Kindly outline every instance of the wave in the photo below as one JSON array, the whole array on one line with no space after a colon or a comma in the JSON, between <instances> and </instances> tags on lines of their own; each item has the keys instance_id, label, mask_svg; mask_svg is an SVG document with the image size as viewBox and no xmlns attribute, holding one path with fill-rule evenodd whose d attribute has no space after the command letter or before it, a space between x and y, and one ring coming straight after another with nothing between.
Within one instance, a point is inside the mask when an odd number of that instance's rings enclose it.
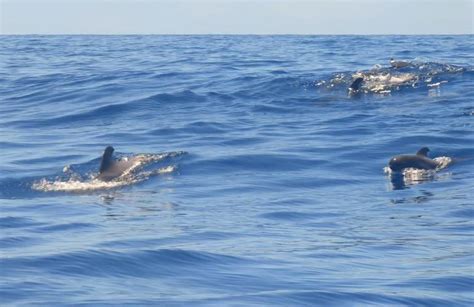
<instances>
[{"instance_id":1,"label":"wave","mask_svg":"<svg viewBox=\"0 0 474 307\"><path fill-rule=\"evenodd\" d=\"M175 276L178 272L185 273L198 272L204 265L211 269L224 265L228 266L243 263L252 263L248 260L232 256L198 251L175 249L161 249L155 250L126 251L122 252L111 250L86 250L57 253L43 256L17 257L4 259L2 274L6 277L15 276L18 270L33 269L40 273L43 269L50 273L69 276L85 276L98 277L115 276L144 277Z\"/></svg>"},{"instance_id":2,"label":"wave","mask_svg":"<svg viewBox=\"0 0 474 307\"><path fill-rule=\"evenodd\" d=\"M46 113L43 117L34 116L34 118L8 121L8 119L1 124L7 127L12 125L23 128L51 127L58 126L73 126L78 123L98 124L100 126L107 125L111 122L121 119L127 119L142 116L144 112L157 112L162 110L162 106L167 104L175 107L176 104L191 103L200 103L206 101L206 96L199 95L189 90L172 93L163 93L148 95L143 98L132 99L126 102L116 103L105 102L104 105L99 106L87 104L73 109L69 107L69 114L58 116L48 117ZM48 98L50 104L71 100L66 97L60 96L58 97L52 97ZM37 114L27 114L23 117L29 117ZM78 93L69 94L76 97ZM47 110L54 114L59 112L54 112Z\"/></svg>"}]
</instances>

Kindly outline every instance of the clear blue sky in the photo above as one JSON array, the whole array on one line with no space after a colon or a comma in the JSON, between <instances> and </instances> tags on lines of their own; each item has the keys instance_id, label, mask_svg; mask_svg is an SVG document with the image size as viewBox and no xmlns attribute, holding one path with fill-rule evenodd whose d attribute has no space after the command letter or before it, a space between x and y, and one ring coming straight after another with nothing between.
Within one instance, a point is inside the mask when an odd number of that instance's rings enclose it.
<instances>
[{"instance_id":1,"label":"clear blue sky","mask_svg":"<svg viewBox=\"0 0 474 307\"><path fill-rule=\"evenodd\" d=\"M0 0L0 34L474 34L474 0L287 0L91 0Z\"/></svg>"}]
</instances>

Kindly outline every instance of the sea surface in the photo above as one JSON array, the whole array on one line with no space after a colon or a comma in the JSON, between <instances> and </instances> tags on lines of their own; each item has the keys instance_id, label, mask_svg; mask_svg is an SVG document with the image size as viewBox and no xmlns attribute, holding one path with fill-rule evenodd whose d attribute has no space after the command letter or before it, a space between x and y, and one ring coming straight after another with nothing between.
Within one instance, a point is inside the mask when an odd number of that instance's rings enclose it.
<instances>
[{"instance_id":1,"label":"sea surface","mask_svg":"<svg viewBox=\"0 0 474 307\"><path fill-rule=\"evenodd\" d=\"M474 297L474 36L0 36L0 305L119 305L202 306L299 306L406 305L473 306ZM430 157L450 158L448 166L420 179L383 172L391 157L400 154L413 154L424 145L430 148ZM114 146L116 158L152 157L129 177L105 182L95 179L105 146ZM376 91L364 90L350 96L347 90L357 72L388 76L409 76L410 82L385 84ZM408 61L410 66L398 69L390 67L389 58Z\"/></svg>"}]
</instances>

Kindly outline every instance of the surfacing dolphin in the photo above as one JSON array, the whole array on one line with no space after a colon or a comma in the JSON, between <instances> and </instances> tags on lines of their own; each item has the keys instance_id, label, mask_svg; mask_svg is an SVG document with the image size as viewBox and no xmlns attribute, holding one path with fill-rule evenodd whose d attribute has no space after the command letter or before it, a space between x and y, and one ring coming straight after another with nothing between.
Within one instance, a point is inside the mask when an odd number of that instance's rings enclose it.
<instances>
[{"instance_id":1,"label":"surfacing dolphin","mask_svg":"<svg viewBox=\"0 0 474 307\"><path fill-rule=\"evenodd\" d=\"M362 77L357 77L351 84L348 90L349 90L349 95L354 95L358 93L362 85L362 83L364 80L364 78Z\"/></svg>"},{"instance_id":2,"label":"surfacing dolphin","mask_svg":"<svg viewBox=\"0 0 474 307\"><path fill-rule=\"evenodd\" d=\"M401 60L394 60L392 57L390 60L390 65L394 68L398 69L399 68L407 67L411 65L411 63L407 61Z\"/></svg>"},{"instance_id":3,"label":"surfacing dolphin","mask_svg":"<svg viewBox=\"0 0 474 307\"><path fill-rule=\"evenodd\" d=\"M119 177L132 168L134 163L134 159L124 159L118 160L114 159L113 155L114 149L112 146L107 146L104 151L101 161L99 172L99 175L95 178L104 181L109 181L115 178Z\"/></svg>"},{"instance_id":4,"label":"surfacing dolphin","mask_svg":"<svg viewBox=\"0 0 474 307\"><path fill-rule=\"evenodd\" d=\"M426 170L434 170L441 164L436 161L429 158L427 154L430 151L428 147L423 147L414 155L399 155L392 158L389 162L389 167L392 171L396 172L400 172L407 168L410 168Z\"/></svg>"},{"instance_id":5,"label":"surfacing dolphin","mask_svg":"<svg viewBox=\"0 0 474 307\"><path fill-rule=\"evenodd\" d=\"M391 73L384 71L373 70L366 72L358 72L352 76L353 80L351 84L348 89L349 95L357 94L362 92L385 93L389 93L392 89L396 89L400 86L407 86L417 81L417 76L413 73Z\"/></svg>"}]
</instances>

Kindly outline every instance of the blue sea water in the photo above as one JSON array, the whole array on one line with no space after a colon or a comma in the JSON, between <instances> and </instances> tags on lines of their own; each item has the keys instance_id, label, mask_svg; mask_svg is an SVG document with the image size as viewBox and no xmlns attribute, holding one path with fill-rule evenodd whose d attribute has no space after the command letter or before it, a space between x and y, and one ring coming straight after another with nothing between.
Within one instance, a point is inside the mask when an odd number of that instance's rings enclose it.
<instances>
[{"instance_id":1,"label":"blue sea water","mask_svg":"<svg viewBox=\"0 0 474 307\"><path fill-rule=\"evenodd\" d=\"M474 299L474 101L473 36L0 36L0 299L3 305L126 304L246 306L365 305L473 305ZM115 186L102 186L92 179L97 171L103 149L112 144L118 155L131 157L142 153L162 155L163 159L147 168L169 170L152 176L143 175ZM377 64L387 71L390 57L418 63L401 71L417 75L417 81L407 86L392 86L389 91L348 96L351 76L358 71L369 71ZM421 146L428 146L432 157L450 156L454 162L426 180L397 181L382 170L393 155L416 152Z\"/></svg>"}]
</instances>

